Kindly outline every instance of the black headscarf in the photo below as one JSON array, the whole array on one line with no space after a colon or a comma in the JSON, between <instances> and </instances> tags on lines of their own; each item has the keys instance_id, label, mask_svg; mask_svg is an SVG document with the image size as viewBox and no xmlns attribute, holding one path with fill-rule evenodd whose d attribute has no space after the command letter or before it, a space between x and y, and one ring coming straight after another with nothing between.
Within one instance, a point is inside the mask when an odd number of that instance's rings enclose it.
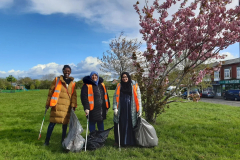
<instances>
[{"instance_id":1,"label":"black headscarf","mask_svg":"<svg viewBox=\"0 0 240 160\"><path fill-rule=\"evenodd\" d=\"M127 94L131 96L132 94L132 87L131 83L132 83L131 77L128 72L123 72L121 75L121 87L120 92L124 92L122 93ZM122 79L122 78L124 74L126 74L128 78L128 81L127 82L123 82Z\"/></svg>"}]
</instances>

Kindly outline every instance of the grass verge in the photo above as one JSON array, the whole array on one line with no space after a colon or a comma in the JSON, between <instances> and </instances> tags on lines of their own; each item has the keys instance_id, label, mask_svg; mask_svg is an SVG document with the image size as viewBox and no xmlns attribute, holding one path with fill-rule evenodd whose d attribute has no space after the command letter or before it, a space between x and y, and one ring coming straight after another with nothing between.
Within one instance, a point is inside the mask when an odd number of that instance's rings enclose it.
<instances>
[{"instance_id":1,"label":"grass verge","mask_svg":"<svg viewBox=\"0 0 240 160\"><path fill-rule=\"evenodd\" d=\"M81 152L77 153L64 153L60 145L61 138L61 125L56 125L53 131L49 146L46 147L43 145L49 122L49 117L50 111L48 111L46 117L42 132L42 138L38 141L38 136L45 109L45 103L47 96L48 90L41 90L39 91L31 91L19 93L0 93L0 159L59 159L89 159L93 160L118 159L161 159L171 160L175 159L182 160L210 159L208 160L219 159L223 160L231 159L235 160L240 158L240 137L239 116L240 108L225 105L213 104L202 102L196 103L192 102L186 103L171 103L169 109L157 118L157 122L154 126L159 138L159 146L152 148L130 147L122 148L120 153L116 147L113 147L114 139L114 134L112 129L104 147L94 151ZM84 129L82 136L85 138L86 120L79 96L80 91L78 89L78 106L76 113ZM113 112L111 109L107 116L107 120L104 121L105 129L109 128L113 126ZM112 104L113 91L109 91L110 99Z\"/></svg>"}]
</instances>

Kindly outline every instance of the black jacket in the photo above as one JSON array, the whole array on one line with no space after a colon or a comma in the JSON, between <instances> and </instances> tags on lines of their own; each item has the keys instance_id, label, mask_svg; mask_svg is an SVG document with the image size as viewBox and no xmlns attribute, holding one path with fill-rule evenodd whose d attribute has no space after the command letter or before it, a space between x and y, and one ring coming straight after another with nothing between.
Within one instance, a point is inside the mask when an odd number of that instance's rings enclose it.
<instances>
[{"instance_id":1,"label":"black jacket","mask_svg":"<svg viewBox=\"0 0 240 160\"><path fill-rule=\"evenodd\" d=\"M105 119L106 119L106 105L104 97L104 89L102 85L100 84L104 81L103 78L99 77L99 81L97 86L90 77L91 76L87 76L83 78L83 82L84 84L81 90L81 101L85 111L86 109L90 110L90 108L88 98L88 88L86 84L92 84L94 99L94 108L93 110L89 112L89 121L97 121L95 122L101 121ZM109 107L110 109L110 105L109 98L108 96L108 101Z\"/></svg>"}]
</instances>

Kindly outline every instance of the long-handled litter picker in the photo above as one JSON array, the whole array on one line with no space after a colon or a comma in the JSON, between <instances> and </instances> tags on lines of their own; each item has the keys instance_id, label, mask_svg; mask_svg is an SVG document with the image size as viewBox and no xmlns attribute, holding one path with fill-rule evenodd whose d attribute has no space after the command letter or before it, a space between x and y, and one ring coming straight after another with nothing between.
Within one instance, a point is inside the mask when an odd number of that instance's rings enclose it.
<instances>
[{"instance_id":1,"label":"long-handled litter picker","mask_svg":"<svg viewBox=\"0 0 240 160\"><path fill-rule=\"evenodd\" d=\"M40 130L39 136L38 139L38 141L41 137L41 133L43 125L45 118L45 116L47 112L48 108L46 108L45 112L42 123Z\"/></svg>"},{"instance_id":2,"label":"long-handled litter picker","mask_svg":"<svg viewBox=\"0 0 240 160\"><path fill-rule=\"evenodd\" d=\"M89 117L89 113L88 115L87 123L86 136L85 148L85 152L86 152L87 140L88 129Z\"/></svg>"},{"instance_id":3,"label":"long-handled litter picker","mask_svg":"<svg viewBox=\"0 0 240 160\"><path fill-rule=\"evenodd\" d=\"M119 121L118 124L118 137L119 141L118 139L119 147L119 151L121 151L120 142L120 136L119 125Z\"/></svg>"}]
</instances>

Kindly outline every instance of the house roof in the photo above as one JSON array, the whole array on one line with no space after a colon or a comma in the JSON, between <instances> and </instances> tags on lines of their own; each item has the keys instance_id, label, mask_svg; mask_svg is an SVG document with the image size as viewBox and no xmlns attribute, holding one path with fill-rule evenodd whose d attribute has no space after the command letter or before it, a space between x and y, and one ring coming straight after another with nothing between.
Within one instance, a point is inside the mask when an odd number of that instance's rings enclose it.
<instances>
[{"instance_id":1,"label":"house roof","mask_svg":"<svg viewBox=\"0 0 240 160\"><path fill-rule=\"evenodd\" d=\"M222 66L223 66L227 65L232 64L240 63L240 58L234 58L236 59L224 60L226 61L222 60L222 63L223 61ZM215 66L219 63L217 62L213 63L212 62L213 66Z\"/></svg>"},{"instance_id":2,"label":"house roof","mask_svg":"<svg viewBox=\"0 0 240 160\"><path fill-rule=\"evenodd\" d=\"M234 58L236 59L232 59L224 61L225 62L221 65L227 65L231 64L240 63L240 58Z\"/></svg>"}]
</instances>

